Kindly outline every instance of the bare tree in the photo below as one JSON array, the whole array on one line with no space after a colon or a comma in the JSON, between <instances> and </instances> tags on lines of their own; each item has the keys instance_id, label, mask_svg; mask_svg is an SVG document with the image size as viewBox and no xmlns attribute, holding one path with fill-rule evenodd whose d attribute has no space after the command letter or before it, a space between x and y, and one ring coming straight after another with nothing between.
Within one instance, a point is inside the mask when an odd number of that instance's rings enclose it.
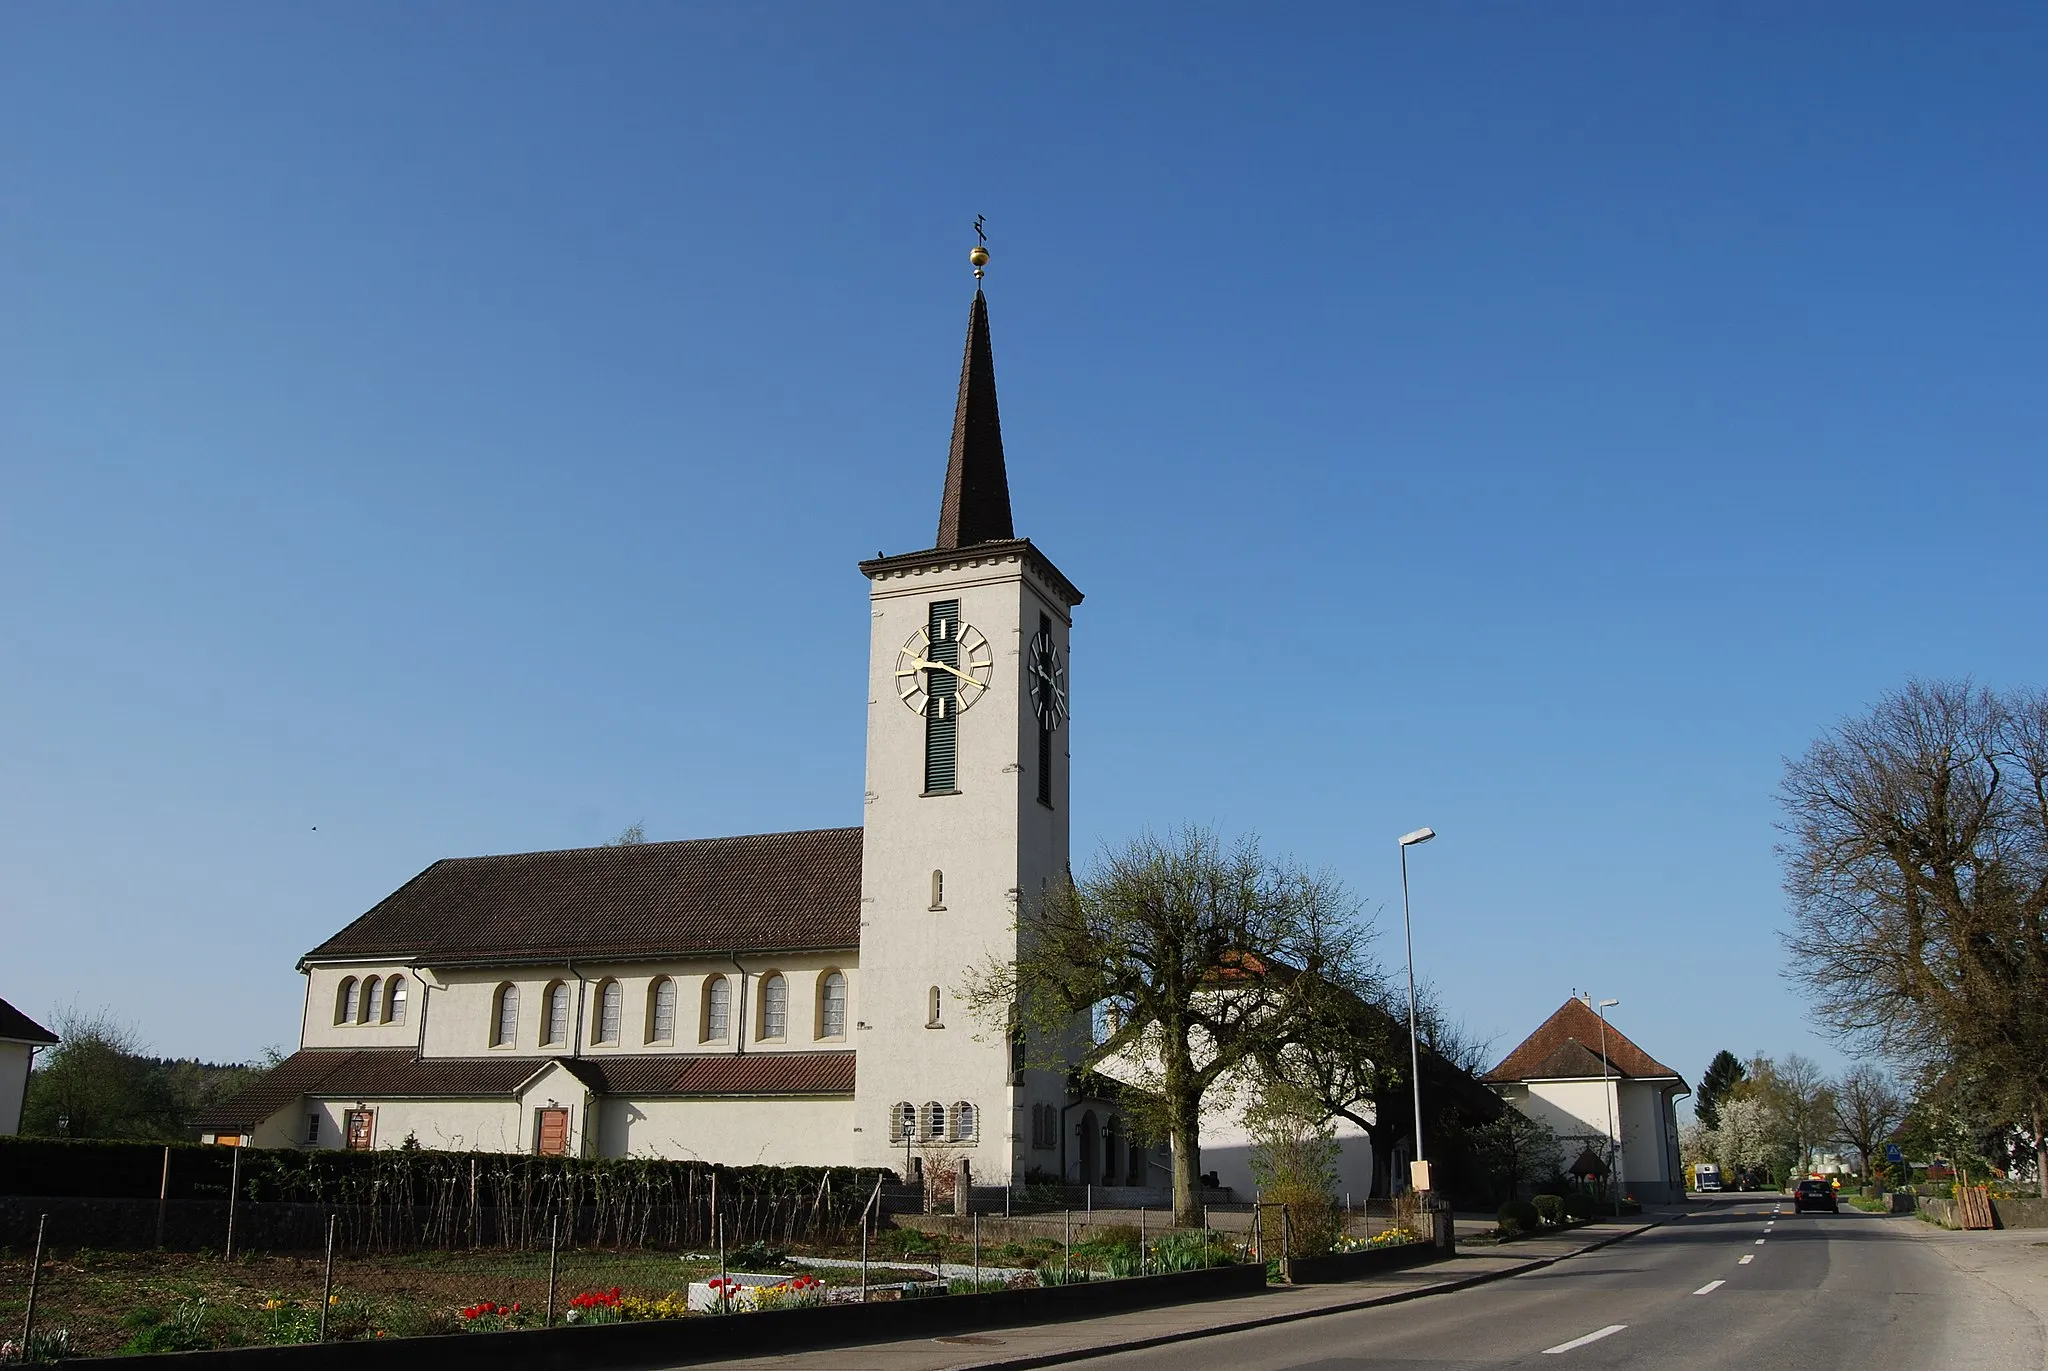
<instances>
[{"instance_id":1,"label":"bare tree","mask_svg":"<svg viewBox=\"0 0 2048 1371\"><path fill-rule=\"evenodd\" d=\"M1905 1120L1906 1101L1884 1072L1868 1063L1851 1068L1834 1086L1834 1142L1856 1149L1862 1175L1867 1183L1873 1174L1872 1162L1894 1130Z\"/></svg>"},{"instance_id":2,"label":"bare tree","mask_svg":"<svg viewBox=\"0 0 2048 1371\"><path fill-rule=\"evenodd\" d=\"M2048 883L2048 692L1995 694L1970 683L1912 683L1818 741L1787 768L1782 788L1785 884L1794 906L1790 974L1809 993L1817 1018L1845 1041L1924 1071L1962 1070L1984 1086L1983 1104L2032 1138L2041 1192L2048 1197Z\"/></svg>"},{"instance_id":3,"label":"bare tree","mask_svg":"<svg viewBox=\"0 0 2048 1371\"><path fill-rule=\"evenodd\" d=\"M1312 1008L1331 986L1361 993L1369 988L1365 950L1370 936L1351 898L1333 878L1266 859L1250 837L1226 847L1208 830L1188 828L1164 838L1147 835L1102 853L1084 875L1056 883L1021 912L1017 961L989 961L969 978L968 999L983 1022L1021 1027L1028 1061L1081 1072L1111 1064L1134 1090L1124 1098L1142 1133L1171 1141L1175 1212L1181 1224L1199 1223L1200 1121L1204 1097L1220 1083L1242 1078L1278 1055L1313 1022ZM1077 1030L1099 1012L1108 1029L1098 1036Z\"/></svg>"}]
</instances>

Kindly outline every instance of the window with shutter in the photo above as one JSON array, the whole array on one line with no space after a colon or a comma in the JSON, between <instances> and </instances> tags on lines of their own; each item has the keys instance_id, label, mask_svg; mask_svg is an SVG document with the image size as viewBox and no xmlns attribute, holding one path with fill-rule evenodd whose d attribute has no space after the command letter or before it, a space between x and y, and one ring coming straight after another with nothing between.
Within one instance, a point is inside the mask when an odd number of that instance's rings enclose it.
<instances>
[{"instance_id":1,"label":"window with shutter","mask_svg":"<svg viewBox=\"0 0 2048 1371\"><path fill-rule=\"evenodd\" d=\"M1052 789L1053 731L1041 716L1038 735L1037 800L1049 807L1052 803ZM1040 637L1050 641L1051 623L1049 616L1041 614L1040 619Z\"/></svg>"},{"instance_id":2,"label":"window with shutter","mask_svg":"<svg viewBox=\"0 0 2048 1371\"><path fill-rule=\"evenodd\" d=\"M927 671L927 679L925 793L951 793L957 789L957 678L945 671ZM957 667L959 662L959 609L957 600L931 602L928 612L930 660L943 665Z\"/></svg>"}]
</instances>

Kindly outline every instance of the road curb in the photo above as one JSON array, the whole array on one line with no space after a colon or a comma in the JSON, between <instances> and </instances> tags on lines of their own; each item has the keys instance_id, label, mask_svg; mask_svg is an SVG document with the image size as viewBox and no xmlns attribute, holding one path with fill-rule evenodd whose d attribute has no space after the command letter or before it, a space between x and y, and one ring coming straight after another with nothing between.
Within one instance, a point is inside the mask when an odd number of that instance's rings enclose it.
<instances>
[{"instance_id":1,"label":"road curb","mask_svg":"<svg viewBox=\"0 0 2048 1371\"><path fill-rule=\"evenodd\" d=\"M1528 1273L1619 1243L1665 1223L1661 1218L1603 1238L1568 1253L1527 1260L1509 1267L1418 1288L1387 1292L1332 1305L1258 1317L1141 1338L1107 1341L1089 1346L971 1363L955 1367L950 1371L1024 1371L1128 1351L1143 1350L1226 1334L1253 1330L1460 1291Z\"/></svg>"}]
</instances>

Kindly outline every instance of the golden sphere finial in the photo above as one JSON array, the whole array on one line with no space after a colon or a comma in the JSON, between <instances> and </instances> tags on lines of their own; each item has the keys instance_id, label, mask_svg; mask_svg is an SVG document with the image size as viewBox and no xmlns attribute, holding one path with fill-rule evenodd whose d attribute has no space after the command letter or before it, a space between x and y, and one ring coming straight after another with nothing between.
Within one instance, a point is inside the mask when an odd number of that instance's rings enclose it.
<instances>
[{"instance_id":1,"label":"golden sphere finial","mask_svg":"<svg viewBox=\"0 0 2048 1371\"><path fill-rule=\"evenodd\" d=\"M969 252L970 261L975 268L975 274L978 278L984 274L982 270L989 261L989 254L985 247L978 245Z\"/></svg>"}]
</instances>

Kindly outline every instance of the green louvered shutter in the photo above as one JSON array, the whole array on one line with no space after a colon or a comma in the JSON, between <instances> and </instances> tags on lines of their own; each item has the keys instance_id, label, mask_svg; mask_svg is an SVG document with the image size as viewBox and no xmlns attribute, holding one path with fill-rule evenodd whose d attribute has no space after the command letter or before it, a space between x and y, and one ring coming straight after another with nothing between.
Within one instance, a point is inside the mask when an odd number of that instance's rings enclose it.
<instances>
[{"instance_id":1,"label":"green louvered shutter","mask_svg":"<svg viewBox=\"0 0 2048 1371\"><path fill-rule=\"evenodd\" d=\"M951 792L957 789L957 736L958 714L957 678L945 672L927 672L925 787L927 793ZM957 667L959 662L959 602L950 600L933 602L928 609L929 659L934 662Z\"/></svg>"}]
</instances>

